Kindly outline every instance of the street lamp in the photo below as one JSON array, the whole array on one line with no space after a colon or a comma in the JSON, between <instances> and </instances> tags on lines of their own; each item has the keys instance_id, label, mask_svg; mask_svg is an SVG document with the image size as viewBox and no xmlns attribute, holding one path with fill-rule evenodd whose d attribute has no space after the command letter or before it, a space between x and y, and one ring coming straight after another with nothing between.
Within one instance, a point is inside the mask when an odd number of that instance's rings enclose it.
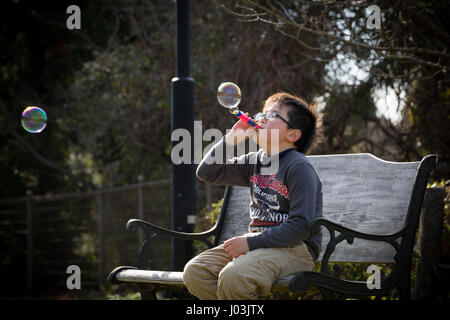
<instances>
[{"instance_id":1,"label":"street lamp","mask_svg":"<svg viewBox=\"0 0 450 320\"><path fill-rule=\"evenodd\" d=\"M187 216L193 216L196 212L196 194L195 189L196 181L195 170L196 170L193 159L194 133L194 81L189 75L189 60L190 56L189 39L189 0L177 0L176 6L176 76L171 80L172 98L172 131L181 128L190 131L191 143L191 160L189 164L172 164L172 227L174 231L193 232L193 224L188 223ZM172 246L172 258L174 270L182 270L185 264L191 258L192 245L191 241L173 239ZM171 145L174 146L175 142Z\"/></svg>"}]
</instances>

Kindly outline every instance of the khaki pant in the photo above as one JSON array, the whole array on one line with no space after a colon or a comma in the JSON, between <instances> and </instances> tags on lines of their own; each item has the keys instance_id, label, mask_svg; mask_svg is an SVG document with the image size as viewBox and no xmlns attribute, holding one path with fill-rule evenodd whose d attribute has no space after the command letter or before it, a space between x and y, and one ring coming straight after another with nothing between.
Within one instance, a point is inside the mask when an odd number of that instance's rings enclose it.
<instances>
[{"instance_id":1,"label":"khaki pant","mask_svg":"<svg viewBox=\"0 0 450 320\"><path fill-rule=\"evenodd\" d=\"M234 260L223 248L223 245L207 250L195 257L186 264L183 275L183 280L189 291L198 298L210 300L221 299L244 300L257 299L270 293L272 285L277 279L289 274L301 271L311 271L314 265L313 259L305 244L301 242L298 246L279 248L261 248L250 251ZM247 234L251 236L256 234Z\"/></svg>"}]
</instances>

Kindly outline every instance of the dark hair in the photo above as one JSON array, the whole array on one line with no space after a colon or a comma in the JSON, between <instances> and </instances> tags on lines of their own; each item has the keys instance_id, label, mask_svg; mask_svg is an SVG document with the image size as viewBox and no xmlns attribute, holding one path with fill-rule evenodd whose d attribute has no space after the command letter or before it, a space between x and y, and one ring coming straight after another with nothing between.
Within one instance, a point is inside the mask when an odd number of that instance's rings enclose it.
<instances>
[{"instance_id":1,"label":"dark hair","mask_svg":"<svg viewBox=\"0 0 450 320\"><path fill-rule=\"evenodd\" d=\"M322 116L317 110L317 104L309 104L301 98L284 92L279 92L269 97L264 103L265 107L273 103L290 107L287 113L289 122L295 127L288 126L289 129L300 129L302 133L300 138L294 144L299 152L305 153L309 150L311 146L319 141L322 131Z\"/></svg>"}]
</instances>

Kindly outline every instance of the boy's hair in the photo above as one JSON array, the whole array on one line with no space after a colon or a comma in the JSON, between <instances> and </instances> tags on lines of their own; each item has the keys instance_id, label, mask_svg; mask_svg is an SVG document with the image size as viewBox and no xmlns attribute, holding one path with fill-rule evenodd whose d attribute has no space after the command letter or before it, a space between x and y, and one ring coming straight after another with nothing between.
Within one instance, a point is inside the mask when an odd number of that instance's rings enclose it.
<instances>
[{"instance_id":1,"label":"boy's hair","mask_svg":"<svg viewBox=\"0 0 450 320\"><path fill-rule=\"evenodd\" d=\"M288 114L287 112L289 122L295 127L288 126L289 129L300 129L302 133L300 138L294 144L299 152L306 153L312 145L318 143L321 137L322 131L322 116L317 109L317 104L309 104L301 98L284 92L279 92L269 97L264 103L264 109L268 106L275 103L281 105L289 106Z\"/></svg>"}]
</instances>

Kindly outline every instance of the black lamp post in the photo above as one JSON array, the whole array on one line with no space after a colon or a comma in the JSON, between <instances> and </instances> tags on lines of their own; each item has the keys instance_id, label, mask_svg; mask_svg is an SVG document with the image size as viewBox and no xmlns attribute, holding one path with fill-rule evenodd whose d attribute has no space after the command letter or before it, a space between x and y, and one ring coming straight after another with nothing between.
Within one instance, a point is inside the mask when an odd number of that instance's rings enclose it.
<instances>
[{"instance_id":1,"label":"black lamp post","mask_svg":"<svg viewBox=\"0 0 450 320\"><path fill-rule=\"evenodd\" d=\"M176 43L176 61L177 65L176 74L171 83L172 93L172 131L181 128L190 131L191 143L191 160L189 164L172 164L172 227L174 231L193 232L193 224L189 224L187 220L188 216L194 216L196 211L195 172L196 169L193 161L194 131L194 81L189 75L189 60L190 56L189 41L189 0L177 0L176 7L176 26L177 30ZM185 264L191 256L192 248L192 243L189 241L174 239L172 243L172 258L174 270L182 270Z\"/></svg>"}]
</instances>

